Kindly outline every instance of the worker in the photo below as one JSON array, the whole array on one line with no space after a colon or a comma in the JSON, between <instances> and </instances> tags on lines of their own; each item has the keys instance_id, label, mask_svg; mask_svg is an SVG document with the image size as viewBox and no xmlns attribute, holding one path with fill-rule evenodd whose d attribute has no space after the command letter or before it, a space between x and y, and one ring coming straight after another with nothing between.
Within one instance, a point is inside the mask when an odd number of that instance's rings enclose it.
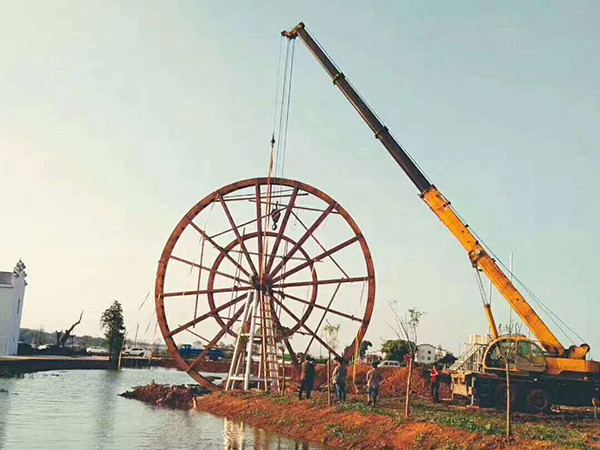
<instances>
[{"instance_id":1,"label":"worker","mask_svg":"<svg viewBox=\"0 0 600 450\"><path fill-rule=\"evenodd\" d=\"M312 390L313 388L316 371L315 368L314 361L311 356L307 356L302 364L301 369L300 383L299 394L299 398L301 401L303 392L306 392L306 398L310 399Z\"/></svg>"},{"instance_id":2,"label":"worker","mask_svg":"<svg viewBox=\"0 0 600 450\"><path fill-rule=\"evenodd\" d=\"M337 398L339 402L346 402L346 387L347 369L347 365L345 361L342 357L336 357L336 365L333 371L331 380L334 385Z\"/></svg>"},{"instance_id":3,"label":"worker","mask_svg":"<svg viewBox=\"0 0 600 450\"><path fill-rule=\"evenodd\" d=\"M368 399L367 406L377 407L377 400L379 395L379 391L381 383L381 374L378 368L378 363L372 363L372 369L368 372L366 377L367 383Z\"/></svg>"},{"instance_id":4,"label":"worker","mask_svg":"<svg viewBox=\"0 0 600 450\"><path fill-rule=\"evenodd\" d=\"M440 373L437 364L433 364L430 374L431 392L432 399L435 403L439 402L439 395L440 381L439 377Z\"/></svg>"}]
</instances>

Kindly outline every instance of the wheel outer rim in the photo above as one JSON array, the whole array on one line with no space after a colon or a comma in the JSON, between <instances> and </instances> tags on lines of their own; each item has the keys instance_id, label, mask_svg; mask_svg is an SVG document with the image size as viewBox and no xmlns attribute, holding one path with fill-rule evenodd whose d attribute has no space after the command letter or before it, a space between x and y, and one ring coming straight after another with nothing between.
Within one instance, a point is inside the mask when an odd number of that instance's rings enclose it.
<instances>
[{"instance_id":1,"label":"wheel outer rim","mask_svg":"<svg viewBox=\"0 0 600 450\"><path fill-rule=\"evenodd\" d=\"M263 177L243 180L232 183L211 193L190 209L178 223L172 232L162 252L158 265L155 286L155 308L160 329L170 354L178 367L184 370L198 383L210 391L218 391L222 388L201 375L196 369L186 370L188 365L179 353L178 347L170 333L164 306L164 282L170 256L181 235L193 219L207 206L215 201L218 197L239 189L268 184L275 185L282 185L294 188L296 187L317 197L329 204L336 203L335 210L345 219L347 223L359 238L358 241L361 247L365 261L368 278L367 298L365 312L356 336L344 351L343 357L347 360L354 354L355 346L364 338L373 312L376 288L374 265L370 250L358 225L344 208L327 194L307 184L293 180L281 178L269 178Z\"/></svg>"}]
</instances>

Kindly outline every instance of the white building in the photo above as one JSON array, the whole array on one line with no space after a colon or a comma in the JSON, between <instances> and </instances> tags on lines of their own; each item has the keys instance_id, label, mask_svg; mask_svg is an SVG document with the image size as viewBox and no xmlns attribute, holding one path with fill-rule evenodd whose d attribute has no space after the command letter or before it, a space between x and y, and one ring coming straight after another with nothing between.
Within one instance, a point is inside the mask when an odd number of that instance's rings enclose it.
<instances>
[{"instance_id":1,"label":"white building","mask_svg":"<svg viewBox=\"0 0 600 450\"><path fill-rule=\"evenodd\" d=\"M384 355L381 351L373 350L368 350L370 351L366 351L363 361L365 363L370 364L381 361L384 359Z\"/></svg>"},{"instance_id":2,"label":"white building","mask_svg":"<svg viewBox=\"0 0 600 450\"><path fill-rule=\"evenodd\" d=\"M27 284L25 280L26 275L25 270L25 266L22 261L19 261L12 272L0 272L0 356L17 354L20 326L23 307L24 295L25 287Z\"/></svg>"},{"instance_id":3,"label":"white building","mask_svg":"<svg viewBox=\"0 0 600 450\"><path fill-rule=\"evenodd\" d=\"M417 353L415 359L416 362L424 364L432 364L436 362L440 359L444 357L448 352L439 347L434 346L429 344L421 344L417 346Z\"/></svg>"}]
</instances>

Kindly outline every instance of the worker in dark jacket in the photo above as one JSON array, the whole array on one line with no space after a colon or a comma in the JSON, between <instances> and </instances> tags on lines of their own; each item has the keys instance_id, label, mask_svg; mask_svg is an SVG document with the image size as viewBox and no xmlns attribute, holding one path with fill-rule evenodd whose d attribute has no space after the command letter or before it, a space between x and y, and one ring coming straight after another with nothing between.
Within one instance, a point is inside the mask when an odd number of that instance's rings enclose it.
<instances>
[{"instance_id":1,"label":"worker in dark jacket","mask_svg":"<svg viewBox=\"0 0 600 450\"><path fill-rule=\"evenodd\" d=\"M440 373L439 372L438 366L434 364L432 367L430 374L431 390L431 394L432 398L435 403L439 402L439 395L440 381L439 377Z\"/></svg>"},{"instance_id":2,"label":"worker in dark jacket","mask_svg":"<svg viewBox=\"0 0 600 450\"><path fill-rule=\"evenodd\" d=\"M301 367L300 384L299 392L298 396L301 400L303 392L306 392L306 398L310 400L311 393L313 388L316 371L314 361L311 356L307 356Z\"/></svg>"}]
</instances>

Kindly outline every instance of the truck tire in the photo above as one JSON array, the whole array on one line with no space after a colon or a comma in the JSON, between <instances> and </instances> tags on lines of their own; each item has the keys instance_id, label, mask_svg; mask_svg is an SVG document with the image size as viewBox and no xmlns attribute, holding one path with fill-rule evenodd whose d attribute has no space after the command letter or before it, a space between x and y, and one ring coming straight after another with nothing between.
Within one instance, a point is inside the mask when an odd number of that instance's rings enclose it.
<instances>
[{"instance_id":1,"label":"truck tire","mask_svg":"<svg viewBox=\"0 0 600 450\"><path fill-rule=\"evenodd\" d=\"M507 388L506 383L500 383L496 385L494 393L494 402L497 407L502 409L506 409L507 397ZM512 382L511 385L511 409L519 409L520 403L521 392L520 388L516 383Z\"/></svg>"},{"instance_id":2,"label":"truck tire","mask_svg":"<svg viewBox=\"0 0 600 450\"><path fill-rule=\"evenodd\" d=\"M476 379L475 385L476 395L478 402L479 406L490 406L494 404L494 389L495 385L491 380L479 378L480 379Z\"/></svg>"},{"instance_id":3,"label":"truck tire","mask_svg":"<svg viewBox=\"0 0 600 450\"><path fill-rule=\"evenodd\" d=\"M540 388L534 388L529 391L526 397L526 401L527 407L530 412L537 413L542 413L549 412L551 408L552 404L551 399L549 394L546 389Z\"/></svg>"}]
</instances>

